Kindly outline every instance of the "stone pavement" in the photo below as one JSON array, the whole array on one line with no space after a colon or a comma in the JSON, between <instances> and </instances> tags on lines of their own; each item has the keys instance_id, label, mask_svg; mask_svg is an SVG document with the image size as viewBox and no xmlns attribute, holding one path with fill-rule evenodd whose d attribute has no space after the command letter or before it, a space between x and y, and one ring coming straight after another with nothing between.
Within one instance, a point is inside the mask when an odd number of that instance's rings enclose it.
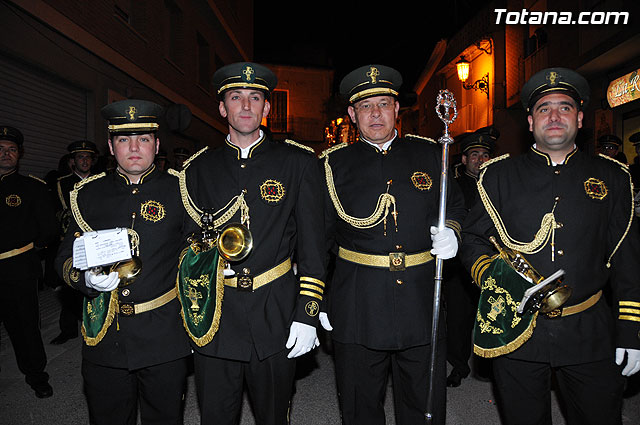
<instances>
[{"instance_id":1,"label":"stone pavement","mask_svg":"<svg viewBox=\"0 0 640 425\"><path fill-rule=\"evenodd\" d=\"M58 347L47 343L58 334L59 304L55 292L47 288L40 292L42 332L48 357L47 371L51 376L51 383L54 389L53 397L46 399L37 399L17 368L10 342L4 327L0 327L1 341L0 354L0 424L5 425L59 425L88 424L88 417L79 368L81 360L81 338L71 340ZM340 421L329 342L325 338L321 347L312 354L302 357L298 364L298 378L291 410L291 423L303 425L339 425ZM500 425L497 407L490 383L466 378L461 387L448 389L447 425ZM624 404L624 425L640 425L640 376L630 380ZM185 425L198 425L199 419L193 377L190 376L185 409ZM241 425L255 425L248 402L245 397ZM553 400L554 425L566 425L555 396ZM388 425L394 425L392 399L389 390L386 402Z\"/></svg>"}]
</instances>

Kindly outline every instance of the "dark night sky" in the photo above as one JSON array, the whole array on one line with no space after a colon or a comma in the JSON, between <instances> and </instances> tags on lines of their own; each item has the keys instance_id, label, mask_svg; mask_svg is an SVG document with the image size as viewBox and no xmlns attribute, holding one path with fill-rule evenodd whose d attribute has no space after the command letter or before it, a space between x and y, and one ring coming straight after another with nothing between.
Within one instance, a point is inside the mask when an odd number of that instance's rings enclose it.
<instances>
[{"instance_id":1,"label":"dark night sky","mask_svg":"<svg viewBox=\"0 0 640 425\"><path fill-rule=\"evenodd\" d=\"M254 61L260 62L333 68L336 72L336 85L346 73L359 66L374 63L384 64L398 69L403 75L405 89L412 87L426 64L434 45L438 40L452 36L486 1L458 0L442 0L437 2L397 0L385 3L355 0L288 3L257 0L254 4L255 15L254 46Z\"/></svg>"}]
</instances>

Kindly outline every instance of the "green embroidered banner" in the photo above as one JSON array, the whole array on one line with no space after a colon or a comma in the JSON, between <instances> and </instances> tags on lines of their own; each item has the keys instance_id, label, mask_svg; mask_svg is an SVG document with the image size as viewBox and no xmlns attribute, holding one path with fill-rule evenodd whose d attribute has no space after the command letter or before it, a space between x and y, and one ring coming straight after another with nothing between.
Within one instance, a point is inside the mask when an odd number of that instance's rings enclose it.
<instances>
[{"instance_id":1,"label":"green embroidered banner","mask_svg":"<svg viewBox=\"0 0 640 425\"><path fill-rule=\"evenodd\" d=\"M113 320L115 316L117 294L110 292L103 292L95 298L84 298L83 307L83 321L81 330L86 344L90 346L95 346L102 340Z\"/></svg>"},{"instance_id":2,"label":"green embroidered banner","mask_svg":"<svg viewBox=\"0 0 640 425\"><path fill-rule=\"evenodd\" d=\"M483 275L483 279L473 334L474 348L474 353L482 357L491 358L509 353L517 349L530 338L534 330L538 313L532 314L526 312L522 314L517 314L517 307L525 292L532 284L521 276L501 258L497 256Z\"/></svg>"},{"instance_id":3,"label":"green embroidered banner","mask_svg":"<svg viewBox=\"0 0 640 425\"><path fill-rule=\"evenodd\" d=\"M215 248L196 253L190 246L181 258L178 271L177 282L178 297L182 306L181 314L185 328L191 339L199 346L207 345L213 338L219 327L222 301L224 290L224 261L219 256L218 252Z\"/></svg>"}]
</instances>

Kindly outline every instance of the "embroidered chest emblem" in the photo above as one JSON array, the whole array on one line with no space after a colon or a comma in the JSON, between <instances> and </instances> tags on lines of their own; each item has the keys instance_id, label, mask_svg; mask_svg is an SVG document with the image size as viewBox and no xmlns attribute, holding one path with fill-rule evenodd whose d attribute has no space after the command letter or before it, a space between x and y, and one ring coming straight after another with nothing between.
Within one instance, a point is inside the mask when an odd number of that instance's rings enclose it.
<instances>
[{"instance_id":1,"label":"embroidered chest emblem","mask_svg":"<svg viewBox=\"0 0 640 425\"><path fill-rule=\"evenodd\" d=\"M141 205L140 212L141 216L146 220L152 222L157 222L161 220L165 217L165 210L162 204L156 201L150 200Z\"/></svg>"},{"instance_id":2,"label":"embroidered chest emblem","mask_svg":"<svg viewBox=\"0 0 640 425\"><path fill-rule=\"evenodd\" d=\"M608 195L608 190L604 182L596 178L591 177L584 182L584 188L587 195L593 199L600 200L604 199Z\"/></svg>"},{"instance_id":3,"label":"embroidered chest emblem","mask_svg":"<svg viewBox=\"0 0 640 425\"><path fill-rule=\"evenodd\" d=\"M427 173L420 171L415 171L411 177L411 181L415 187L419 190L423 191L431 189L433 183L431 177Z\"/></svg>"},{"instance_id":4,"label":"embroidered chest emblem","mask_svg":"<svg viewBox=\"0 0 640 425\"><path fill-rule=\"evenodd\" d=\"M270 179L262 183L260 187L260 194L263 200L269 203L277 203L282 200L285 194L285 189L283 184L276 180Z\"/></svg>"},{"instance_id":5,"label":"embroidered chest emblem","mask_svg":"<svg viewBox=\"0 0 640 425\"><path fill-rule=\"evenodd\" d=\"M17 207L21 204L22 200L21 200L20 196L19 196L15 194L9 194L5 199L6 204L10 207Z\"/></svg>"}]
</instances>

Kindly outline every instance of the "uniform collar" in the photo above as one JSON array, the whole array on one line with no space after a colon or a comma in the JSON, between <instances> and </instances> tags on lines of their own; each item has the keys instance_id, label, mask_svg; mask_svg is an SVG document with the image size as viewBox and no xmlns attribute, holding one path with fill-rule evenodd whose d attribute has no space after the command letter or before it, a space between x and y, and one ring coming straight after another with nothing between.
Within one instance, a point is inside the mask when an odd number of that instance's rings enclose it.
<instances>
[{"instance_id":1,"label":"uniform collar","mask_svg":"<svg viewBox=\"0 0 640 425\"><path fill-rule=\"evenodd\" d=\"M228 135L225 140L225 143L236 152L236 156L238 160L251 158L254 153L259 147L263 145L266 138L264 132L261 130L259 130L259 138L246 148L243 149L237 146L230 141L230 136Z\"/></svg>"},{"instance_id":2,"label":"uniform collar","mask_svg":"<svg viewBox=\"0 0 640 425\"><path fill-rule=\"evenodd\" d=\"M118 167L113 174L119 178L117 180L123 181L127 185L131 185L136 184L140 185L149 180L153 178L154 172L156 168L155 164L152 164L146 172L142 174L139 181L136 183L132 183L128 177L124 174L119 171Z\"/></svg>"},{"instance_id":3,"label":"uniform collar","mask_svg":"<svg viewBox=\"0 0 640 425\"><path fill-rule=\"evenodd\" d=\"M554 163L548 154L541 151L537 149L535 144L531 146L530 155L536 162L540 162L544 163L548 166L567 165L571 159L575 157L575 154L579 151L574 143L574 149L568 154L566 156L563 162L559 164L558 163Z\"/></svg>"},{"instance_id":4,"label":"uniform collar","mask_svg":"<svg viewBox=\"0 0 640 425\"><path fill-rule=\"evenodd\" d=\"M383 144L382 147L369 141L362 137L360 137L360 139L363 143L364 145L373 149L377 152L382 153L391 149L393 142L398 138L398 134L396 129L394 129L394 136L388 141Z\"/></svg>"},{"instance_id":5,"label":"uniform collar","mask_svg":"<svg viewBox=\"0 0 640 425\"><path fill-rule=\"evenodd\" d=\"M0 181L4 180L4 179L17 173L17 168L14 168L13 170L8 173L4 174L1 176L0 177Z\"/></svg>"}]
</instances>

